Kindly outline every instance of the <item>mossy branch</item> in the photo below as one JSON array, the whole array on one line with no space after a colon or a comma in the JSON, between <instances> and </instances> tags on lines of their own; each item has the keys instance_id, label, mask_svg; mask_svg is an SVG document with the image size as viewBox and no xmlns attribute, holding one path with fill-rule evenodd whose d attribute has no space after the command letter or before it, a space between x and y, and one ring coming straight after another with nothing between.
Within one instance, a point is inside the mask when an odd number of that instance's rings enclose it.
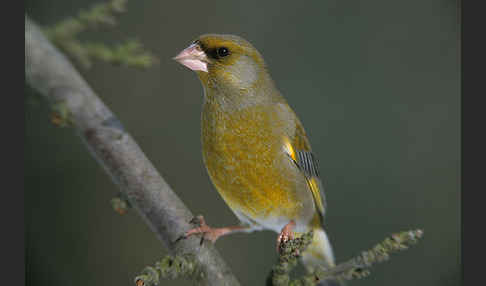
<instances>
[{"instance_id":1,"label":"mossy branch","mask_svg":"<svg viewBox=\"0 0 486 286\"><path fill-rule=\"evenodd\" d=\"M127 197L123 192L119 192L117 196L113 198L112 198L110 202L114 211L121 215L123 215L127 213L130 208L132 208L132 206L129 201Z\"/></svg>"},{"instance_id":2,"label":"mossy branch","mask_svg":"<svg viewBox=\"0 0 486 286\"><path fill-rule=\"evenodd\" d=\"M137 286L145 286L160 285L160 279L174 279L184 277L189 278L202 272L198 271L197 264L195 260L194 255L188 254L183 255L179 255L174 257L169 255L163 258L162 260L155 263L155 266L147 266L142 272L139 276L135 277L134 281Z\"/></svg>"},{"instance_id":3,"label":"mossy branch","mask_svg":"<svg viewBox=\"0 0 486 286\"><path fill-rule=\"evenodd\" d=\"M125 11L127 0L112 0L105 3L99 3L94 5L88 10L81 10L76 17L70 17L61 21L54 26L45 28L44 31L48 38L57 46L83 67L87 69L92 66L92 60L98 60L112 64L138 68L148 68L158 61L152 53L144 50L142 45L138 40L130 39L111 47L103 43L82 42L77 39L80 33L90 29L96 29L103 26L116 26L116 20L115 15Z\"/></svg>"},{"instance_id":4,"label":"mossy branch","mask_svg":"<svg viewBox=\"0 0 486 286\"><path fill-rule=\"evenodd\" d=\"M304 252L309 245L311 244L313 236L313 231L308 231L310 232L305 233L300 236L282 243L279 248L279 258L277 264L273 266L268 279L267 280L267 285L289 285L290 281L290 273L295 267L297 265L300 254Z\"/></svg>"},{"instance_id":5,"label":"mossy branch","mask_svg":"<svg viewBox=\"0 0 486 286\"><path fill-rule=\"evenodd\" d=\"M387 261L391 253L407 249L412 245L416 244L423 235L423 231L419 229L393 234L382 241L369 250L363 252L359 255L347 261L328 269L318 269L313 273L308 274L292 280L290 276L291 271L297 266L299 257L312 242L313 232L311 231L286 242L282 243L279 249L279 256L277 264L274 265L267 280L267 286L297 286L316 285L320 282L327 280L347 280L360 279L366 277L370 274L369 268L376 263ZM182 277L189 278L197 274L196 265L193 257L189 255L175 256L175 257L168 255L158 262L153 266L148 266L134 279L136 286L146 286L159 285L161 279L173 279Z\"/></svg>"},{"instance_id":6,"label":"mossy branch","mask_svg":"<svg viewBox=\"0 0 486 286\"><path fill-rule=\"evenodd\" d=\"M127 201L144 220L166 247L172 255L192 254L197 265L199 275L193 277L194 284L210 286L236 286L240 284L212 244L200 245L200 239L190 238L174 243L181 234L192 226L188 223L194 216L188 209L147 158L138 145L126 130L113 112L106 106L65 56L49 42L38 26L26 16L25 21L25 71L26 83L46 98L53 106L56 115L53 120L59 125L72 127L93 156L117 186L123 195L119 198ZM115 204L115 208L124 207Z\"/></svg>"},{"instance_id":7,"label":"mossy branch","mask_svg":"<svg viewBox=\"0 0 486 286\"><path fill-rule=\"evenodd\" d=\"M290 273L297 264L299 253L302 253L310 243L312 236L312 232L303 235L302 237L291 240L283 244L278 262L272 269L267 284L275 286L286 286L315 285L321 281L328 280L346 280L359 279L368 276L370 273L369 269L374 264L387 261L390 254L396 252L408 249L412 245L416 244L423 235L423 231L419 229L417 230L404 231L392 235L376 245L371 249L363 252L359 255L345 262L328 269L318 269L313 273L301 277L291 281L290 278Z\"/></svg>"}]
</instances>

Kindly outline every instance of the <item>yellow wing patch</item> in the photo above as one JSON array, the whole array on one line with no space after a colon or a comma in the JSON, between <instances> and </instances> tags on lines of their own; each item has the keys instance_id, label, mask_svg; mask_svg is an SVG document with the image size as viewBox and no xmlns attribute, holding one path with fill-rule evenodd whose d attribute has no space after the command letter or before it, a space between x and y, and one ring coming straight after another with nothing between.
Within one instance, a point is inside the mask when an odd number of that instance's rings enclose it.
<instances>
[{"instance_id":1,"label":"yellow wing patch","mask_svg":"<svg viewBox=\"0 0 486 286\"><path fill-rule=\"evenodd\" d=\"M304 150L296 150L288 138L284 138L284 147L285 151L298 167L304 174L306 178L307 183L311 192L317 209L321 218L323 217L325 209L323 194L322 185L318 176L317 163L314 156L310 150L310 147L305 136L305 134L301 128L297 134L295 140L297 144L301 146Z\"/></svg>"},{"instance_id":2,"label":"yellow wing patch","mask_svg":"<svg viewBox=\"0 0 486 286\"><path fill-rule=\"evenodd\" d=\"M284 147L285 151L293 160L293 161L297 162L296 154L294 149L291 144L289 139L286 137L284 140Z\"/></svg>"},{"instance_id":3,"label":"yellow wing patch","mask_svg":"<svg viewBox=\"0 0 486 286\"><path fill-rule=\"evenodd\" d=\"M307 179L307 182L310 188L316 205L318 209L321 214L324 214L324 207L322 201L322 199L320 193L319 183L317 178L315 177L311 177L313 178Z\"/></svg>"}]
</instances>

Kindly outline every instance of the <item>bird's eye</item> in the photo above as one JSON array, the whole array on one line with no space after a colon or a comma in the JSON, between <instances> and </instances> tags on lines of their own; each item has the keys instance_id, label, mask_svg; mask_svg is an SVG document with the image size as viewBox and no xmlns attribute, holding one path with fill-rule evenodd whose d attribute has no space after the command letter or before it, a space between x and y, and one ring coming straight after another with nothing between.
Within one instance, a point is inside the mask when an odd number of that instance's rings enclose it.
<instances>
[{"instance_id":1,"label":"bird's eye","mask_svg":"<svg viewBox=\"0 0 486 286\"><path fill-rule=\"evenodd\" d=\"M228 55L229 55L229 50L225 47L220 47L217 51L219 57L224 57Z\"/></svg>"}]
</instances>

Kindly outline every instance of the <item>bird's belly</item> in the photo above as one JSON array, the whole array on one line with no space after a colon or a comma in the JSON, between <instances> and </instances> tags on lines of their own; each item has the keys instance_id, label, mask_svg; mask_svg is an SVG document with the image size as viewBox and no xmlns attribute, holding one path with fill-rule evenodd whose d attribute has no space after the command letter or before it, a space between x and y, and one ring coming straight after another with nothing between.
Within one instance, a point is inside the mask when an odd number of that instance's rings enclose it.
<instances>
[{"instance_id":1,"label":"bird's belly","mask_svg":"<svg viewBox=\"0 0 486 286\"><path fill-rule=\"evenodd\" d=\"M296 220L303 209L303 201L297 197L297 194L292 176L286 176L278 171L271 162L263 163L259 161L262 154L243 154L236 151L234 155L229 155L226 153L214 153L206 159L208 172L212 180L218 191L225 201L240 219L250 224L256 224L261 225L265 228L273 229L272 225L281 230L281 224L285 225L291 219Z\"/></svg>"},{"instance_id":2,"label":"bird's belly","mask_svg":"<svg viewBox=\"0 0 486 286\"><path fill-rule=\"evenodd\" d=\"M289 212L298 207L299 202L295 195L292 179L279 173L271 163L263 159L260 154L241 153L238 151L234 150L235 154L215 152L206 159L208 172L218 190L230 207L237 209L253 217L264 217L281 212Z\"/></svg>"},{"instance_id":3,"label":"bird's belly","mask_svg":"<svg viewBox=\"0 0 486 286\"><path fill-rule=\"evenodd\" d=\"M246 120L242 122L231 124L232 120L226 120L224 128L203 128L203 156L210 178L218 191L228 205L243 222L278 231L291 220L298 221L304 220L309 221L313 214L313 205L306 195L302 196L308 190L298 190L298 186L302 186L303 177L290 168L291 161L283 153L281 136L267 129L264 120L252 121Z\"/></svg>"}]
</instances>

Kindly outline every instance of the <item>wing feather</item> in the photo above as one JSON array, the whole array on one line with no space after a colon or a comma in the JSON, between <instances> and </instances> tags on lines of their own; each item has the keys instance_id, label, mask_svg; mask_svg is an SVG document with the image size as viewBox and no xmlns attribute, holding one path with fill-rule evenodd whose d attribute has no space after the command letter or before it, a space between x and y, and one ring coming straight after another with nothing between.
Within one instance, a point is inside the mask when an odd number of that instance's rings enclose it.
<instances>
[{"instance_id":1,"label":"wing feather","mask_svg":"<svg viewBox=\"0 0 486 286\"><path fill-rule=\"evenodd\" d=\"M297 122L294 137L287 149L291 149L291 156L290 156L299 169L304 174L310 190L311 190L314 201L322 222L326 206L323 184L320 178L317 159L312 152L305 132L300 122Z\"/></svg>"},{"instance_id":2,"label":"wing feather","mask_svg":"<svg viewBox=\"0 0 486 286\"><path fill-rule=\"evenodd\" d=\"M311 147L304 129L298 118L291 108L286 104L281 104L275 105L279 118L278 122L285 122L286 126L285 133L288 137L284 139L286 153L305 177L308 186L311 192L316 208L317 209L322 223L326 206L325 201L323 185L319 176L318 163L316 158L312 152Z\"/></svg>"}]
</instances>

